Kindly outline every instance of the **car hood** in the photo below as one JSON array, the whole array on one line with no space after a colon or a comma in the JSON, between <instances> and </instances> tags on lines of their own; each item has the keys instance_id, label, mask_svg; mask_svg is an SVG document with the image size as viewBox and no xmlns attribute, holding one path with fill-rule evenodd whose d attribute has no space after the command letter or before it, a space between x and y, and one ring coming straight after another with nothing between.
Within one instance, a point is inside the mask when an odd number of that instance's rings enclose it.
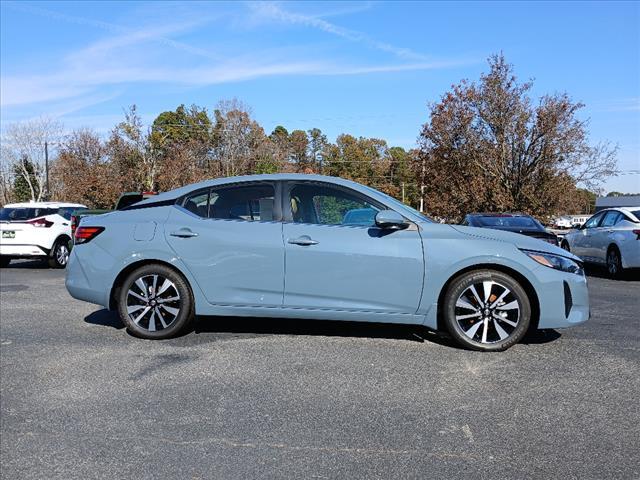
<instances>
[{"instance_id":1,"label":"car hood","mask_svg":"<svg viewBox=\"0 0 640 480\"><path fill-rule=\"evenodd\" d=\"M513 244L518 248L550 253L570 258L577 261L581 261L578 257L559 247L533 237L507 231L474 227L451 225L451 227L461 234L473 237L505 242Z\"/></svg>"}]
</instances>

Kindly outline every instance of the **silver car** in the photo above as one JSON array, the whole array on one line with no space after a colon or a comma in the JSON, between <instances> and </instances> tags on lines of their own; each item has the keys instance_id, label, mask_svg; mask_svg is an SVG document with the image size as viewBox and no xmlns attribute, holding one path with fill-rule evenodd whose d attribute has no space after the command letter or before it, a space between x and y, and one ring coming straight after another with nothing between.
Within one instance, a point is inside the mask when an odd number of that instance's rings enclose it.
<instances>
[{"instance_id":1,"label":"silver car","mask_svg":"<svg viewBox=\"0 0 640 480\"><path fill-rule=\"evenodd\" d=\"M622 274L623 270L633 268L640 268L640 207L621 207L603 210L595 214L578 229L567 233L561 243L562 248L571 252L580 257L587 262L606 266L611 276L616 277Z\"/></svg>"}]
</instances>

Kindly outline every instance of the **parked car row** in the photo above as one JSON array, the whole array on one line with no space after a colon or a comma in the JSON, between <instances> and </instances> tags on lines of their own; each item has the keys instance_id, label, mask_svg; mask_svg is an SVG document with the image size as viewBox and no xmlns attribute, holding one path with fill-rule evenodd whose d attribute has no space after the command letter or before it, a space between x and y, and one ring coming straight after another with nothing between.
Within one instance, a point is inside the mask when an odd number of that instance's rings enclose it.
<instances>
[{"instance_id":1,"label":"parked car row","mask_svg":"<svg viewBox=\"0 0 640 480\"><path fill-rule=\"evenodd\" d=\"M640 206L636 207L628 207L612 208L601 211L591 217L578 229L570 232L563 237L561 244L562 248L579 256L586 262L605 266L612 277L620 276L624 269L640 268Z\"/></svg>"},{"instance_id":2,"label":"parked car row","mask_svg":"<svg viewBox=\"0 0 640 480\"><path fill-rule=\"evenodd\" d=\"M528 215L516 213L474 213L466 216L462 224L475 227L496 229L518 233L545 241L554 245L559 245L558 237L554 234L546 230L544 226L536 219Z\"/></svg>"}]
</instances>

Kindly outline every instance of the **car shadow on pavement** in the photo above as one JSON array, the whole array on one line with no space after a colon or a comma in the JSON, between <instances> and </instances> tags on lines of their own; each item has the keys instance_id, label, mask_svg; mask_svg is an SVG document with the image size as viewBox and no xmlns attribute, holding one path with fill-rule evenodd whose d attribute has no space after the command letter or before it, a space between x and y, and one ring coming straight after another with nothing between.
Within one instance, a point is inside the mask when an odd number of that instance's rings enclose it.
<instances>
[{"instance_id":1,"label":"car shadow on pavement","mask_svg":"<svg viewBox=\"0 0 640 480\"><path fill-rule=\"evenodd\" d=\"M85 322L90 324L114 328L119 330L125 328L117 313L106 309L102 309L93 312L84 318Z\"/></svg>"},{"instance_id":2,"label":"car shadow on pavement","mask_svg":"<svg viewBox=\"0 0 640 480\"><path fill-rule=\"evenodd\" d=\"M585 272L588 277L593 277L611 280L613 281L634 282L640 281L640 269L633 269L625 270L619 278L613 279L605 267L601 267L593 265L587 265L585 268Z\"/></svg>"},{"instance_id":3,"label":"car shadow on pavement","mask_svg":"<svg viewBox=\"0 0 640 480\"><path fill-rule=\"evenodd\" d=\"M50 268L45 259L38 259L34 260L13 260L8 266L3 268L2 270L19 269L48 269L55 270Z\"/></svg>"},{"instance_id":4,"label":"car shadow on pavement","mask_svg":"<svg viewBox=\"0 0 640 480\"><path fill-rule=\"evenodd\" d=\"M193 326L193 330L196 334L217 333L281 335L322 336L365 338L384 338L419 342L434 341L433 337L438 337L436 333L421 326L363 322L316 320L306 319L270 318L198 316Z\"/></svg>"},{"instance_id":5,"label":"car shadow on pavement","mask_svg":"<svg viewBox=\"0 0 640 480\"><path fill-rule=\"evenodd\" d=\"M204 336L224 336L231 335L235 338L278 335L287 336L317 336L400 340L420 343L429 342L457 349L465 350L447 335L420 325L390 324L382 323L301 319L248 317L197 316L190 328L178 335L180 337L193 333ZM91 313L83 320L87 323L120 330L125 328L116 312L103 309ZM546 329L529 331L520 343L528 345L550 343L562 336L557 330Z\"/></svg>"}]
</instances>

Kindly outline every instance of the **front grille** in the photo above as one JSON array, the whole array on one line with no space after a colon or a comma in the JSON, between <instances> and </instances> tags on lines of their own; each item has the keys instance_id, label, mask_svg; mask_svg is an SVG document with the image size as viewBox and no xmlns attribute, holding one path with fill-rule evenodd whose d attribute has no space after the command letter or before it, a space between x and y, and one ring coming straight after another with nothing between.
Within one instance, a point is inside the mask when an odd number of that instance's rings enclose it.
<instances>
[{"instance_id":1,"label":"front grille","mask_svg":"<svg viewBox=\"0 0 640 480\"><path fill-rule=\"evenodd\" d=\"M571 311L573 304L571 291L569 286L567 282L565 281L563 282L564 286L564 300L565 312L565 316L567 319Z\"/></svg>"}]
</instances>

